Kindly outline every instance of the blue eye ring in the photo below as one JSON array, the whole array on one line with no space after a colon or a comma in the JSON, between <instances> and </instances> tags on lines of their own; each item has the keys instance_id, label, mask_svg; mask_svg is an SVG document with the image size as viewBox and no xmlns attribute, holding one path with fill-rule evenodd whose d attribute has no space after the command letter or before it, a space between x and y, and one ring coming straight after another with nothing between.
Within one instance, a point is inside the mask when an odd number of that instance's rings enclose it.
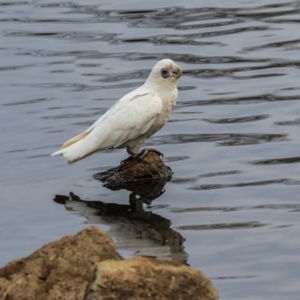
<instances>
[{"instance_id":1,"label":"blue eye ring","mask_svg":"<svg viewBox=\"0 0 300 300\"><path fill-rule=\"evenodd\" d=\"M161 70L161 75L163 78L167 78L170 77L170 74L168 69L164 68Z\"/></svg>"}]
</instances>

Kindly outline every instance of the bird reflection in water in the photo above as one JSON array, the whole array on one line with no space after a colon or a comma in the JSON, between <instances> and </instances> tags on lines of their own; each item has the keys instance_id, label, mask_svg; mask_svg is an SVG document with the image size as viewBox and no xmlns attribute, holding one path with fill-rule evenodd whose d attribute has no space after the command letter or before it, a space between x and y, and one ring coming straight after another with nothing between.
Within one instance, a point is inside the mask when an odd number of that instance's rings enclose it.
<instances>
[{"instance_id":1,"label":"bird reflection in water","mask_svg":"<svg viewBox=\"0 0 300 300\"><path fill-rule=\"evenodd\" d=\"M102 201L94 201L84 200L71 192L70 196L56 195L53 201L64 205L67 210L78 211L85 216L89 224L101 224L110 226L108 233L115 238L119 249L124 250L134 251L136 255L148 256L152 256L160 258L169 259L183 263L187 263L188 256L184 249L183 244L185 240L179 233L171 228L171 221L157 214L144 210L144 204L151 205L152 201L158 198L165 192L164 186L172 177L166 177L159 180L144 180L127 182L119 188L115 186L112 190L124 189L131 191L128 205L113 203L106 203Z\"/></svg>"}]
</instances>

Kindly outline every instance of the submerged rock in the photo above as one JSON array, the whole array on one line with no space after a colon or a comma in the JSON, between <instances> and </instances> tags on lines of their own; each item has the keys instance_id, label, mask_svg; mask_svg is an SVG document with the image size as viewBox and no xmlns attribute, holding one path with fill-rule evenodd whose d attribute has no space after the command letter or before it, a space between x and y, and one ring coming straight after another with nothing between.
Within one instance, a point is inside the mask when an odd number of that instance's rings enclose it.
<instances>
[{"instance_id":1,"label":"submerged rock","mask_svg":"<svg viewBox=\"0 0 300 300\"><path fill-rule=\"evenodd\" d=\"M0 300L38 300L42 299L51 300L111 300L116 299L120 300L165 299L213 300L218 298L218 294L210 281L203 273L184 265L143 257L137 257L125 260L119 255L111 238L104 232L96 227L89 227L73 236L67 236L57 241L47 244L27 257L10 262L0 270Z\"/></svg>"},{"instance_id":2,"label":"submerged rock","mask_svg":"<svg viewBox=\"0 0 300 300\"><path fill-rule=\"evenodd\" d=\"M98 173L94 175L94 178L103 182L106 187L113 189L121 189L123 188L131 190L132 183L133 181L135 186L137 181L149 180L165 178L171 178L172 174L171 168L165 165L162 160L160 156L157 152L151 150L142 158L134 158L130 157L122 162L118 167L112 168L104 172Z\"/></svg>"}]
</instances>

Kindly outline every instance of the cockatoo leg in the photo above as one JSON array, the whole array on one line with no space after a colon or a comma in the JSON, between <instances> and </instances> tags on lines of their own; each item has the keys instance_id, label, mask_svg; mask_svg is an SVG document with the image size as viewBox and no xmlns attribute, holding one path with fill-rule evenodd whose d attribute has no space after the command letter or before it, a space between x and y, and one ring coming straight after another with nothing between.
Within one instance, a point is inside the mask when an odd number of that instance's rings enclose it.
<instances>
[{"instance_id":1,"label":"cockatoo leg","mask_svg":"<svg viewBox=\"0 0 300 300\"><path fill-rule=\"evenodd\" d=\"M146 156L148 152L153 152L157 154L162 157L164 157L163 153L162 153L159 151L155 149L151 148L146 148L142 150L141 150L139 154L135 155L135 157L141 158L141 159Z\"/></svg>"},{"instance_id":2,"label":"cockatoo leg","mask_svg":"<svg viewBox=\"0 0 300 300\"><path fill-rule=\"evenodd\" d=\"M162 153L159 151L155 149L151 148L146 148L142 150L137 154L133 154L131 155L126 159L121 161L121 163L125 163L123 162L136 159L142 159L146 156L148 152L154 152L158 155L162 157L164 157L163 153Z\"/></svg>"}]
</instances>

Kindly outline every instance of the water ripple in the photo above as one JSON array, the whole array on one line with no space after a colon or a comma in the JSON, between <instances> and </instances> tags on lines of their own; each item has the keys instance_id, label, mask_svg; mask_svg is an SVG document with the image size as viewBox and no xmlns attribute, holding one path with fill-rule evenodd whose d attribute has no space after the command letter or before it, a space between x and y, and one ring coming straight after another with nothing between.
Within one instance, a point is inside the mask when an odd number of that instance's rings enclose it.
<instances>
[{"instance_id":1,"label":"water ripple","mask_svg":"<svg viewBox=\"0 0 300 300\"><path fill-rule=\"evenodd\" d=\"M49 154L60 147L61 142L86 129L119 98L142 84L154 63L162 58L171 58L183 68L183 75L179 81L179 98L170 122L150 139L146 145L157 145L174 172L174 176L165 193L145 209L147 214L155 207L155 212L167 215L170 223L181 230L188 242L189 262L193 267L206 270L220 290L220 297L226 299L255 299L259 294L262 299L299 299L298 245L297 241L299 224L299 144L300 58L299 1L205 1L144 2L135 0L127 1L12 1L4 0L0 5L0 78L1 95L0 102L2 170L0 184L3 191L1 223L7 230L5 247L0 247L0 265L33 251L33 245L49 242L47 232L57 237L67 234L68 228L82 227L82 218L87 215L85 223L102 223L114 237L122 237L122 243L134 248L145 240L139 223L118 227L123 222L105 221L105 217L80 211L80 218L63 214L59 218L51 200L55 194L73 191L85 198L126 204L128 195L124 192L111 192L92 180L90 174L115 166L127 155L125 150L106 150L69 167L63 159L50 158ZM154 228L145 224L150 235L155 235ZM147 247L147 253L157 255L152 247ZM248 283L243 285L236 283L241 278ZM283 275L289 285L282 284ZM24 202L24 191L29 195Z\"/></svg>"},{"instance_id":2,"label":"water ripple","mask_svg":"<svg viewBox=\"0 0 300 300\"><path fill-rule=\"evenodd\" d=\"M237 146L246 145L259 144L269 142L279 142L287 140L287 135L283 134L240 134L231 133L227 134L173 134L166 136L153 137L151 140L151 144L155 145L166 144L179 144L201 142L218 142L217 145L222 146Z\"/></svg>"},{"instance_id":3,"label":"water ripple","mask_svg":"<svg viewBox=\"0 0 300 300\"><path fill-rule=\"evenodd\" d=\"M300 181L298 180L297 180L285 178L281 179L263 180L260 181L246 182L231 184L204 184L197 186L195 186L188 189L192 190L207 190L229 188L239 188L243 187L260 186L276 184L296 185L300 185Z\"/></svg>"},{"instance_id":4,"label":"water ripple","mask_svg":"<svg viewBox=\"0 0 300 300\"><path fill-rule=\"evenodd\" d=\"M287 210L290 212L294 212L300 210L300 204L268 204L264 205L250 206L226 207L196 207L180 208L176 208L172 209L172 212L177 213L182 213L205 212L212 212L216 211L225 212L233 212L247 210L253 210L251 209L258 210L264 209L273 210Z\"/></svg>"},{"instance_id":5,"label":"water ripple","mask_svg":"<svg viewBox=\"0 0 300 300\"><path fill-rule=\"evenodd\" d=\"M179 108L183 107L196 106L217 105L221 105L246 104L244 105L253 104L258 104L266 102L293 101L299 101L300 99L300 95L282 96L271 94L264 94L260 95L255 95L251 96L251 95L243 97L227 97L229 98L223 97L214 99L206 100L192 100L179 103L178 103L177 107Z\"/></svg>"},{"instance_id":6,"label":"water ripple","mask_svg":"<svg viewBox=\"0 0 300 300\"><path fill-rule=\"evenodd\" d=\"M258 115L242 117L233 118L215 119L202 119L205 121L209 123L218 124L223 124L240 123L251 122L256 121L263 120L269 117L269 115L265 114L261 115Z\"/></svg>"},{"instance_id":7,"label":"water ripple","mask_svg":"<svg viewBox=\"0 0 300 300\"><path fill-rule=\"evenodd\" d=\"M249 162L250 163L254 165L269 165L286 164L299 163L300 161L300 157L289 157L285 158L279 158L267 159L257 160Z\"/></svg>"},{"instance_id":8,"label":"water ripple","mask_svg":"<svg viewBox=\"0 0 300 300\"><path fill-rule=\"evenodd\" d=\"M177 229L182 230L209 230L228 229L237 229L256 228L266 226L267 224L255 221L253 221L251 222L229 223L210 224L196 225L189 225L181 226L177 227Z\"/></svg>"}]
</instances>

